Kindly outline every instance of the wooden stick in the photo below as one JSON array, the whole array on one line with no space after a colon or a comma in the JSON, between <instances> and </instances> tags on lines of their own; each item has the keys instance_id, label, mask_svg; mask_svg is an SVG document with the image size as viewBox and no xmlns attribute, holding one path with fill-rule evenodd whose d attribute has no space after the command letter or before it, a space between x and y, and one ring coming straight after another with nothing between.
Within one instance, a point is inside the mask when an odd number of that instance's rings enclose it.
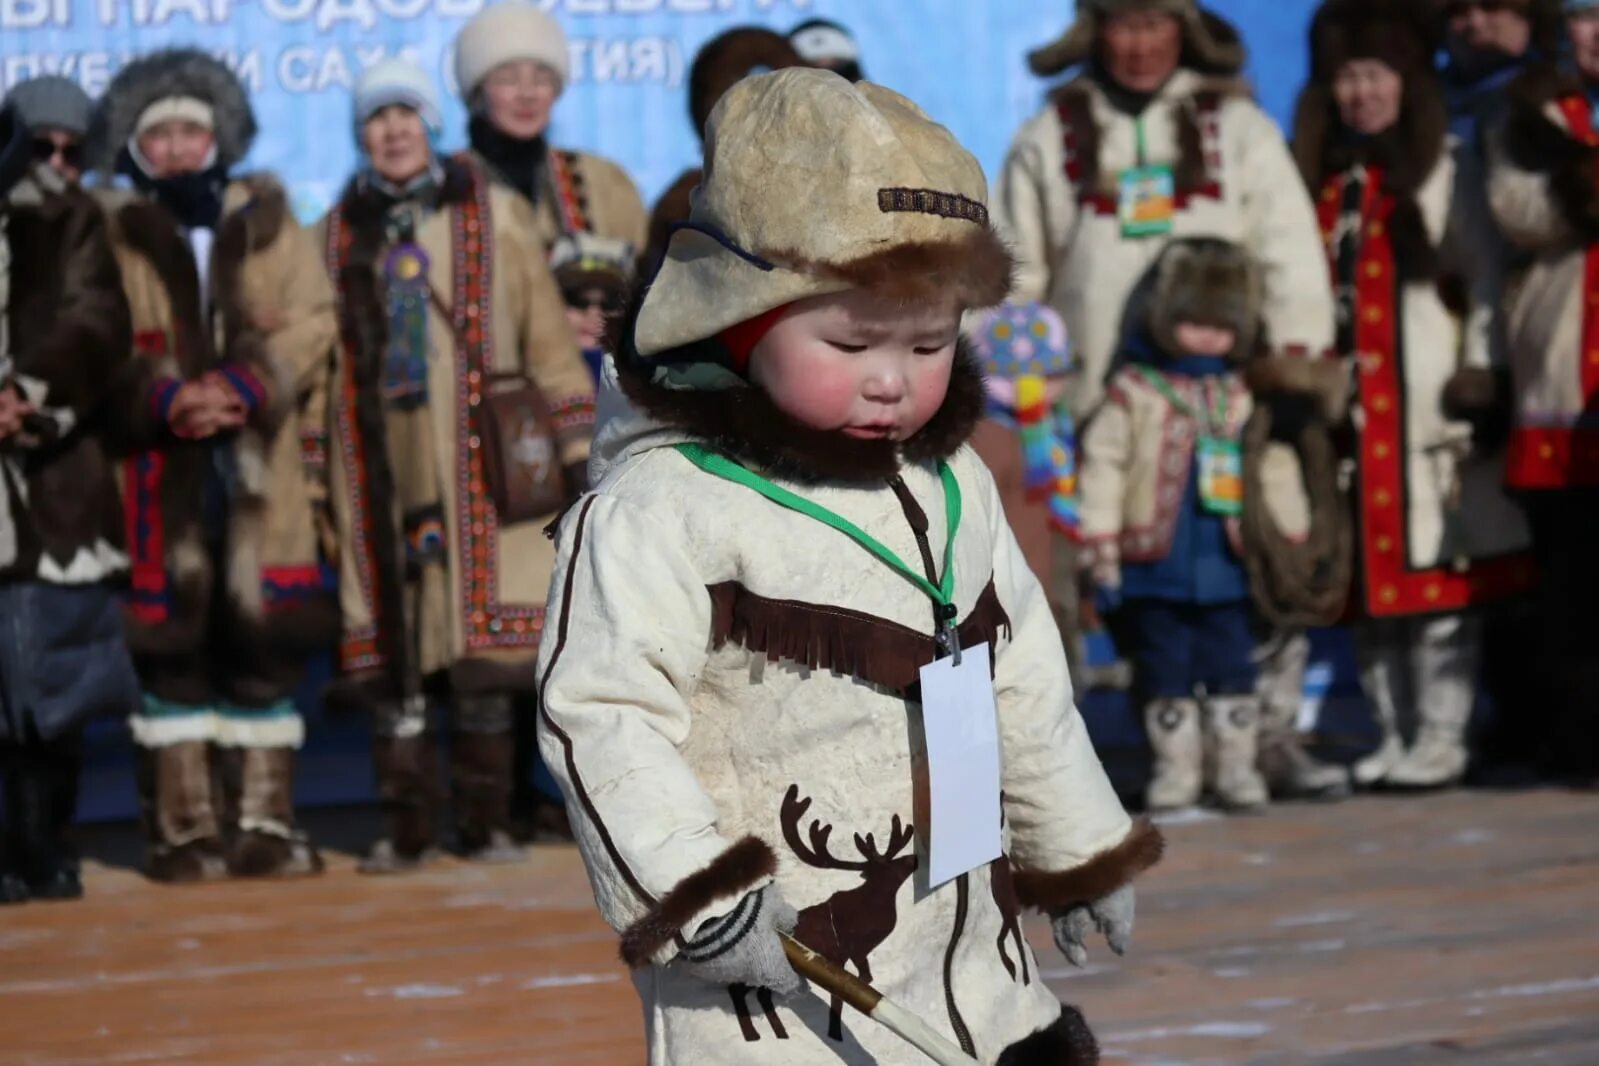
<instances>
[{"instance_id":1,"label":"wooden stick","mask_svg":"<svg viewBox=\"0 0 1599 1066\"><path fill-rule=\"evenodd\" d=\"M796 971L813 983L885 1027L921 1051L940 1066L975 1066L977 1060L934 1030L922 1019L885 997L873 987L787 935L781 934L787 958Z\"/></svg>"}]
</instances>

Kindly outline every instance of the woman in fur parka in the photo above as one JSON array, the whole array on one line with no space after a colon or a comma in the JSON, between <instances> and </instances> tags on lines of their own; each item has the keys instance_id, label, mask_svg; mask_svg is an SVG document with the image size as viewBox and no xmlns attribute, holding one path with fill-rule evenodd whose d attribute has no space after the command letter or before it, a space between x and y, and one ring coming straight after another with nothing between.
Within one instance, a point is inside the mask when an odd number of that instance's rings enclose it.
<instances>
[{"instance_id":1,"label":"woman in fur parka","mask_svg":"<svg viewBox=\"0 0 1599 1066\"><path fill-rule=\"evenodd\" d=\"M103 96L91 140L97 169L129 178L132 190L107 192L102 199L132 316L134 352L146 375L142 389L118 409L132 582L127 604L127 631L144 689L144 706L130 721L141 755L140 784L153 878L169 881L314 872L320 860L294 827L292 784L295 751L303 741L303 721L290 697L309 658L336 639L337 610L317 550L304 445L317 443L301 412L320 408L335 328L331 289L277 179L267 174L234 175L257 130L244 88L224 64L197 50L156 51L124 67Z\"/></svg>"},{"instance_id":2,"label":"woman in fur parka","mask_svg":"<svg viewBox=\"0 0 1599 1066\"><path fill-rule=\"evenodd\" d=\"M1357 583L1355 609L1362 678L1381 730L1381 746L1353 768L1357 784L1418 788L1453 784L1466 770L1465 734L1477 687L1482 607L1529 589L1532 576L1524 518L1499 488L1499 461L1473 444L1470 425L1445 414L1445 388L1462 366L1485 368L1500 358L1498 253L1474 158L1447 135L1447 115L1432 64L1433 44L1416 6L1402 0L1330 0L1312 25L1312 80L1298 104L1294 153L1318 207L1339 312L1337 352L1353 382Z\"/></svg>"},{"instance_id":3,"label":"woman in fur parka","mask_svg":"<svg viewBox=\"0 0 1599 1066\"><path fill-rule=\"evenodd\" d=\"M1591 416L1599 389L1599 135L1591 103L1599 86L1599 10L1591 4L1567 4L1571 58L1532 66L1510 85L1503 122L1487 134L1490 203L1501 233L1526 263L1508 307L1508 375L1484 380L1476 395L1508 419L1510 430L1506 483L1527 503L1541 575L1539 659L1527 670L1546 687L1546 696L1512 712L1532 716L1538 755L1549 770L1592 780L1599 772L1599 729L1595 729L1595 708L1599 706L1599 675L1586 634L1599 579L1594 542L1599 536L1599 430Z\"/></svg>"},{"instance_id":4,"label":"woman in fur parka","mask_svg":"<svg viewBox=\"0 0 1599 1066\"><path fill-rule=\"evenodd\" d=\"M0 109L0 619L0 778L5 788L0 826L0 904L32 898L71 898L82 894L78 863L69 835L76 807L83 726L90 715L126 715L138 705L138 688L124 640L118 586L126 580L127 558L115 476L103 444L98 414L130 384L130 323L103 217L93 200L36 156L40 134L25 127L13 102Z\"/></svg>"},{"instance_id":5,"label":"woman in fur parka","mask_svg":"<svg viewBox=\"0 0 1599 1066\"><path fill-rule=\"evenodd\" d=\"M509 823L513 757L513 695L531 693L554 550L541 531L554 514L502 518L487 487L493 390L530 379L539 386L557 433L514 444L536 462L564 468L567 491L582 491L593 415L593 387L523 200L490 180L471 157L436 158L431 143L443 124L427 72L402 59L369 67L355 91L354 119L365 163L316 230L327 273L337 284L342 337L334 376L330 486L343 611L340 663L346 686L374 716L374 757L388 824L362 869L376 873L413 868L435 842L435 766L428 703L435 699L449 706L454 808L462 851L479 859L515 858Z\"/></svg>"}]
</instances>

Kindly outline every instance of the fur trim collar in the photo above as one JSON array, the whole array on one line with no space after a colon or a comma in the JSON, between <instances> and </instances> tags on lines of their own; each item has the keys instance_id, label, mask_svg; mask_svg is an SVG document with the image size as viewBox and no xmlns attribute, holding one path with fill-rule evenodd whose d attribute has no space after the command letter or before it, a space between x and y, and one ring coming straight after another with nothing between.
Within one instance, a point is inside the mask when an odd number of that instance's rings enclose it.
<instances>
[{"instance_id":1,"label":"fur trim collar","mask_svg":"<svg viewBox=\"0 0 1599 1066\"><path fill-rule=\"evenodd\" d=\"M114 168L117 156L130 140L141 115L154 103L172 96L191 96L207 102L213 110L218 161L226 170L247 156L258 129L245 88L224 63L197 49L174 48L153 52L124 66L107 88L100 101L88 138L90 167L109 174Z\"/></svg>"},{"instance_id":2,"label":"fur trim collar","mask_svg":"<svg viewBox=\"0 0 1599 1066\"><path fill-rule=\"evenodd\" d=\"M780 410L761 389L748 385L713 391L672 389L654 382L654 370L664 361L683 363L725 363L719 342L708 339L643 361L628 345L612 344L613 351L632 353L616 360L619 380L631 403L650 418L683 431L751 465L787 480L865 482L886 480L896 475L901 463L948 459L970 436L985 409L982 374L964 339L959 342L947 396L937 413L914 437L903 443L858 440L805 427ZM621 337L631 337L638 300L633 310L619 325Z\"/></svg>"},{"instance_id":3,"label":"fur trim collar","mask_svg":"<svg viewBox=\"0 0 1599 1066\"><path fill-rule=\"evenodd\" d=\"M1599 158L1599 150L1580 143L1546 109L1565 96L1584 93L1584 86L1575 75L1550 62L1531 67L1513 80L1507 90L1508 105L1503 134L1504 149L1509 164L1524 171L1548 176L1550 194L1563 218L1585 242L1599 241Z\"/></svg>"}]
</instances>

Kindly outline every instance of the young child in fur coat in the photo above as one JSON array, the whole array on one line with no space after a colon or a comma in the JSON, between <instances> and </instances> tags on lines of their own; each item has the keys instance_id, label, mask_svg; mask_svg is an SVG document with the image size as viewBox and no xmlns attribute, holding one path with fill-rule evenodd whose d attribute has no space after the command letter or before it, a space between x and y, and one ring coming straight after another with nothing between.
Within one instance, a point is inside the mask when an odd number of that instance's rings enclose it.
<instances>
[{"instance_id":1,"label":"young child in fur coat","mask_svg":"<svg viewBox=\"0 0 1599 1066\"><path fill-rule=\"evenodd\" d=\"M1268 798L1255 764L1259 720L1248 576L1240 555L1238 519L1243 510L1242 429L1253 407L1238 366L1253 353L1261 307L1259 271L1239 247L1210 238L1174 241L1158 260L1149 297L1147 327L1123 355L1124 366L1110 379L1106 402L1085 433L1081 487L1087 600L1125 613L1137 688L1145 700L1144 718L1155 758L1146 800L1151 811L1179 808L1198 803L1206 777L1217 800L1230 809L1260 808Z\"/></svg>"},{"instance_id":2,"label":"young child in fur coat","mask_svg":"<svg viewBox=\"0 0 1599 1066\"><path fill-rule=\"evenodd\" d=\"M1098 1054L1082 1016L1049 993L1020 926L1023 906L1051 914L1058 946L1078 965L1096 927L1121 952L1133 928L1133 879L1160 857L1158 831L1127 816L1109 785L1073 703L1061 642L1046 599L1007 526L993 479L964 442L984 410L980 372L958 338L962 312L999 303L1008 286L1012 261L988 223L985 181L977 161L909 101L880 87L795 68L740 81L712 114L705 174L689 226L675 233L659 275L621 329L616 362L632 408L602 429L590 471L597 488L563 520L541 663L541 749L564 789L599 908L621 938L643 1002L651 1063L923 1063L924 1056L891 1033L808 987L785 960L782 932L860 975L982 1063L1090 1063ZM959 648L967 677L993 686L1001 772L972 802L994 803L995 858L931 880L928 809L950 790L924 744L924 666L953 670Z\"/></svg>"}]
</instances>

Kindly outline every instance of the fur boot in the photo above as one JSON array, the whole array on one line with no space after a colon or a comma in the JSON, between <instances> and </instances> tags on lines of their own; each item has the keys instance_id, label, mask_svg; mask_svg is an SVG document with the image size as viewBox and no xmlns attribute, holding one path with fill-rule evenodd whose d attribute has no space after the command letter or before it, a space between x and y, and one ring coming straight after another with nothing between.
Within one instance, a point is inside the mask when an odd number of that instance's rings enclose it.
<instances>
[{"instance_id":1,"label":"fur boot","mask_svg":"<svg viewBox=\"0 0 1599 1066\"><path fill-rule=\"evenodd\" d=\"M1384 781L1404 756L1405 750L1400 724L1401 709L1413 706L1408 657L1392 636L1373 631L1369 626L1356 631L1362 684L1372 710L1379 734L1379 746L1354 764L1352 771L1353 783L1362 788L1371 788Z\"/></svg>"},{"instance_id":2,"label":"fur boot","mask_svg":"<svg viewBox=\"0 0 1599 1066\"><path fill-rule=\"evenodd\" d=\"M436 800L437 753L431 735L423 733L404 737L376 736L373 740L378 790L386 824L384 838L378 841L359 866L360 872L370 874L399 873L417 869L436 856L435 816Z\"/></svg>"},{"instance_id":3,"label":"fur boot","mask_svg":"<svg viewBox=\"0 0 1599 1066\"><path fill-rule=\"evenodd\" d=\"M514 741L509 731L492 733L456 732L452 739L450 757L455 820L460 851L465 857L482 862L514 862L526 857L516 844L511 829L510 806Z\"/></svg>"},{"instance_id":4,"label":"fur boot","mask_svg":"<svg viewBox=\"0 0 1599 1066\"><path fill-rule=\"evenodd\" d=\"M294 749L287 747L257 748L245 747L223 751L223 776L226 815L227 863L230 873L238 877L295 877L321 873L324 865L318 852L294 825L293 793Z\"/></svg>"},{"instance_id":5,"label":"fur boot","mask_svg":"<svg viewBox=\"0 0 1599 1066\"><path fill-rule=\"evenodd\" d=\"M1464 776L1468 761L1466 734L1475 699L1480 647L1480 619L1451 615L1425 620L1415 627L1409 654L1418 720L1414 744L1388 772L1384 784L1398 789L1432 789L1453 786Z\"/></svg>"},{"instance_id":6,"label":"fur boot","mask_svg":"<svg viewBox=\"0 0 1599 1066\"><path fill-rule=\"evenodd\" d=\"M1211 697L1205 701L1205 729L1207 745L1213 756L1210 777L1211 789L1217 801L1226 809L1241 811L1257 810L1266 806L1269 798L1265 782L1257 769L1257 743L1260 725L1260 702L1256 695L1246 694Z\"/></svg>"},{"instance_id":7,"label":"fur boot","mask_svg":"<svg viewBox=\"0 0 1599 1066\"><path fill-rule=\"evenodd\" d=\"M188 741L140 751L139 782L142 817L149 849L146 872L152 880L169 883L188 883L223 879L227 874L214 796L216 792L208 742Z\"/></svg>"},{"instance_id":8,"label":"fur boot","mask_svg":"<svg viewBox=\"0 0 1599 1066\"><path fill-rule=\"evenodd\" d=\"M1152 700L1144 709L1145 724L1153 754L1153 774L1146 793L1146 808L1152 812L1165 811L1191 807L1199 801L1203 784L1203 752L1199 706L1196 700L1184 698Z\"/></svg>"}]
</instances>

